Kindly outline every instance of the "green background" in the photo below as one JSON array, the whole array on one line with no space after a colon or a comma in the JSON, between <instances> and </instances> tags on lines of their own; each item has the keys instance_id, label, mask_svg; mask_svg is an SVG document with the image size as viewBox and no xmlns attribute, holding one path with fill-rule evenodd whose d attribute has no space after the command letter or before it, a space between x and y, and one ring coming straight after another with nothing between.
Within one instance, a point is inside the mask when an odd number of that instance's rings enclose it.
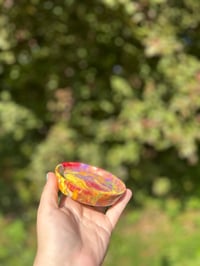
<instances>
[{"instance_id":1,"label":"green background","mask_svg":"<svg viewBox=\"0 0 200 266\"><path fill-rule=\"evenodd\" d=\"M36 248L35 222L37 207L47 171L54 171L55 166L62 161L80 161L104 168L121 178L133 191L134 196L115 230L104 265L173 266L193 266L200 265L200 252L198 248L200 224L200 180L199 155L200 119L200 2L195 0L120 0L84 1L76 0L41 1L37 0L25 1L0 0L0 190L0 225L1 229L0 246L0 265L32 265Z\"/></svg>"}]
</instances>

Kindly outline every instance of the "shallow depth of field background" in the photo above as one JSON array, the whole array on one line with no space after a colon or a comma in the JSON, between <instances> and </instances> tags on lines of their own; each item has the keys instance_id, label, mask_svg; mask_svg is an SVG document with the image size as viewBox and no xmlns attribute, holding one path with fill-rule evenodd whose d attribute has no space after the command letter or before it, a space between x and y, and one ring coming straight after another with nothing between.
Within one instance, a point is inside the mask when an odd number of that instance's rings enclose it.
<instances>
[{"instance_id":1,"label":"shallow depth of field background","mask_svg":"<svg viewBox=\"0 0 200 266\"><path fill-rule=\"evenodd\" d=\"M36 249L35 223L37 207L47 171L53 171L57 163L64 161L80 161L104 168L121 178L133 191L134 196L120 220L114 233L104 266L200 266L200 164L199 160L200 122L200 0L104 0L90 1L72 0L44 1L34 0L28 1L0 0L0 192L0 266L23 266L32 265Z\"/></svg>"}]
</instances>

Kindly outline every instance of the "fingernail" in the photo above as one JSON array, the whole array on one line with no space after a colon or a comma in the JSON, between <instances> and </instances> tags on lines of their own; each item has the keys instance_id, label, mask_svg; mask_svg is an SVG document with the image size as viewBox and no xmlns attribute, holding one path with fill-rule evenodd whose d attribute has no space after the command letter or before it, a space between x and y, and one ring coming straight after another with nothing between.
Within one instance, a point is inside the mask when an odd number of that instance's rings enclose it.
<instances>
[{"instance_id":1,"label":"fingernail","mask_svg":"<svg viewBox=\"0 0 200 266\"><path fill-rule=\"evenodd\" d=\"M48 172L46 175L46 182L48 179Z\"/></svg>"}]
</instances>

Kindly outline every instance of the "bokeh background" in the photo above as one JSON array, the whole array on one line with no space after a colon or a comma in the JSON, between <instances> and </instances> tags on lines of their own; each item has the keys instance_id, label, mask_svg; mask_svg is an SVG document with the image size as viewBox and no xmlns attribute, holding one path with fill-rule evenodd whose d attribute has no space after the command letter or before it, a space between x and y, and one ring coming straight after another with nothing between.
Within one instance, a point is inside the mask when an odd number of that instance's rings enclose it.
<instances>
[{"instance_id":1,"label":"bokeh background","mask_svg":"<svg viewBox=\"0 0 200 266\"><path fill-rule=\"evenodd\" d=\"M95 1L67 0L34 0L28 1L0 0L0 192L0 266L23 266L32 265L36 248L35 222L37 207L47 171L53 171L56 164L62 161L80 161L102 167L120 177L133 190L134 196L115 230L104 266L193 266L200 265L200 167L199 163L200 115L200 0L99 0Z\"/></svg>"}]
</instances>

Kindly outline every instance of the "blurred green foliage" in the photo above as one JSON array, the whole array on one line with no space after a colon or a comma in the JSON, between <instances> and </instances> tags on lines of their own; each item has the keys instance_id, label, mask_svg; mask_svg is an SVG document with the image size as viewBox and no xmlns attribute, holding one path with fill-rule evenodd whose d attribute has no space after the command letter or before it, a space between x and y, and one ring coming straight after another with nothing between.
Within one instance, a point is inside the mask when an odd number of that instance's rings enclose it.
<instances>
[{"instance_id":1,"label":"blurred green foliage","mask_svg":"<svg viewBox=\"0 0 200 266\"><path fill-rule=\"evenodd\" d=\"M195 212L182 212L181 214L171 217L167 212L163 212L158 208L152 207L147 209L139 214L133 212L129 212L118 225L117 229L113 236L108 254L105 261L105 266L123 265L130 266L138 266L142 265L149 266L191 266L195 265L196 266L200 264L200 259L199 244L200 238L198 233L200 226L199 211Z\"/></svg>"},{"instance_id":2,"label":"blurred green foliage","mask_svg":"<svg viewBox=\"0 0 200 266\"><path fill-rule=\"evenodd\" d=\"M139 205L145 205L147 196L153 196L165 201L169 196L176 198L184 208L186 200L190 201L190 206L198 206L200 193L199 179L200 171L198 166L199 154L200 118L200 2L195 0L142 0L136 1L128 0L76 1L72 0L56 1L21 0L18 4L11 0L0 1L0 162L1 176L0 180L1 192L0 210L3 227L8 226L7 235L11 231L16 242L26 245L23 235L30 234L39 198L45 179L46 172L52 170L58 162L77 160L103 167L119 176L134 190L135 202ZM7 258L7 265L17 265L19 258L13 261L8 250L1 250L0 261ZM28 265L25 257L18 265ZM12 254L19 252L17 247L13 246ZM11 215L13 224L7 220ZM7 241L4 234L2 241ZM27 229L23 227L28 222ZM21 232L19 239L17 231Z\"/></svg>"}]
</instances>

